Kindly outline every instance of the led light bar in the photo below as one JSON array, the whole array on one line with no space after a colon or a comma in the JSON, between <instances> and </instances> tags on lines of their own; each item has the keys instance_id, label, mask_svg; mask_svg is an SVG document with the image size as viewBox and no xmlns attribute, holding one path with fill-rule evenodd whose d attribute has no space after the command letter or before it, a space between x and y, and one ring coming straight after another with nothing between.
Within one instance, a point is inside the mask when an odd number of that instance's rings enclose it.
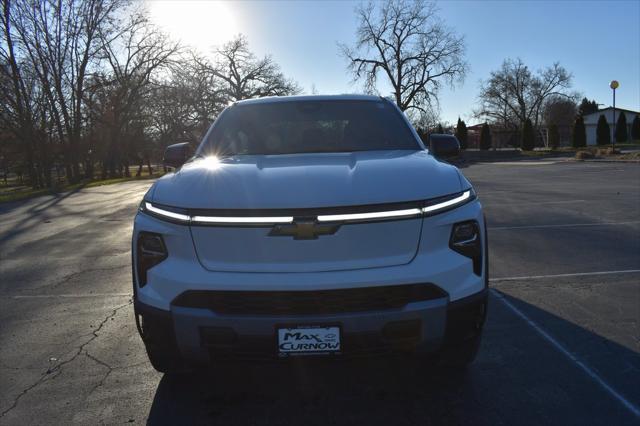
<instances>
[{"instance_id":1,"label":"led light bar","mask_svg":"<svg viewBox=\"0 0 640 426\"><path fill-rule=\"evenodd\" d=\"M417 216L425 214L433 213L462 204L471 199L472 195L472 190L467 190L457 197L435 204L420 208L413 208L407 209L360 213L325 215L317 215L317 222L345 222L375 220L382 220L390 218L399 218ZM185 222L207 224L234 225L263 225L289 223L294 223L294 216L258 216L254 217L248 216L192 216L163 209L155 206L148 202L144 202L145 210L160 216Z\"/></svg>"},{"instance_id":2,"label":"led light bar","mask_svg":"<svg viewBox=\"0 0 640 426\"><path fill-rule=\"evenodd\" d=\"M184 221L190 221L191 217L188 215L177 213L156 207L149 202L145 202L145 209L155 214L173 219Z\"/></svg>"},{"instance_id":3,"label":"led light bar","mask_svg":"<svg viewBox=\"0 0 640 426\"><path fill-rule=\"evenodd\" d=\"M293 216L271 217L230 217L208 216L193 216L191 218L192 222L226 224L264 224L287 223L293 222Z\"/></svg>"},{"instance_id":4,"label":"led light bar","mask_svg":"<svg viewBox=\"0 0 640 426\"><path fill-rule=\"evenodd\" d=\"M349 221L354 221L374 219L381 219L421 215L421 210L417 208L409 209L377 212L365 213L344 214L328 215L319 215L316 219L320 222Z\"/></svg>"},{"instance_id":5,"label":"led light bar","mask_svg":"<svg viewBox=\"0 0 640 426\"><path fill-rule=\"evenodd\" d=\"M471 196L471 190L467 190L461 195L455 198L439 203L428 206L421 209L423 213L429 213L449 207L462 203L468 200Z\"/></svg>"}]
</instances>

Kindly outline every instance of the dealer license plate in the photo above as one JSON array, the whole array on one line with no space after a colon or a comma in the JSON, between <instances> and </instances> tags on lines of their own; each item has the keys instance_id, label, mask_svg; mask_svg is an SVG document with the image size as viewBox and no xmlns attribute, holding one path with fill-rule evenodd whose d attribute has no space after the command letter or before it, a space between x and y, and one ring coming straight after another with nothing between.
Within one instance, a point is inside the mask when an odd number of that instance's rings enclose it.
<instances>
[{"instance_id":1,"label":"dealer license plate","mask_svg":"<svg viewBox=\"0 0 640 426\"><path fill-rule=\"evenodd\" d=\"M341 352L340 328L336 326L326 327L322 326L316 327L304 327L279 328L278 331L278 349L280 356L297 355L317 355L337 353Z\"/></svg>"}]
</instances>

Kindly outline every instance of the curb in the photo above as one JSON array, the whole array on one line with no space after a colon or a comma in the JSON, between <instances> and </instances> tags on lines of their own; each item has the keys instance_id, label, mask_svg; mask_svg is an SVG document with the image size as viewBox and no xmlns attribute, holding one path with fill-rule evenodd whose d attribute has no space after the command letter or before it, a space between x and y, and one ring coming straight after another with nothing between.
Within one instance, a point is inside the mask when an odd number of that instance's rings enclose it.
<instances>
[{"instance_id":1,"label":"curb","mask_svg":"<svg viewBox=\"0 0 640 426\"><path fill-rule=\"evenodd\" d=\"M613 159L577 159L573 158L575 159L569 159L566 161L581 162L606 163L632 163L640 164L640 160L632 159L617 159L619 160Z\"/></svg>"}]
</instances>

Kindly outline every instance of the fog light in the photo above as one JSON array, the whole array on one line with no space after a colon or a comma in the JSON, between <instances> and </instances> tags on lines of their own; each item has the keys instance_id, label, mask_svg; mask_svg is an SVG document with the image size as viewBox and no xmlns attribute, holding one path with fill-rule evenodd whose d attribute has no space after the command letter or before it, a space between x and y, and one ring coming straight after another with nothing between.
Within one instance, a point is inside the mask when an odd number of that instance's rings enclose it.
<instances>
[{"instance_id":1,"label":"fog light","mask_svg":"<svg viewBox=\"0 0 640 426\"><path fill-rule=\"evenodd\" d=\"M162 236L158 234L147 232L141 232L138 234L137 249L137 271L139 288L147 284L147 271L167 258L168 254Z\"/></svg>"},{"instance_id":2,"label":"fog light","mask_svg":"<svg viewBox=\"0 0 640 426\"><path fill-rule=\"evenodd\" d=\"M478 223L475 221L468 221L454 224L450 239L450 248L455 251L473 260L473 270L476 275L480 276L482 272L482 249L481 238Z\"/></svg>"}]
</instances>

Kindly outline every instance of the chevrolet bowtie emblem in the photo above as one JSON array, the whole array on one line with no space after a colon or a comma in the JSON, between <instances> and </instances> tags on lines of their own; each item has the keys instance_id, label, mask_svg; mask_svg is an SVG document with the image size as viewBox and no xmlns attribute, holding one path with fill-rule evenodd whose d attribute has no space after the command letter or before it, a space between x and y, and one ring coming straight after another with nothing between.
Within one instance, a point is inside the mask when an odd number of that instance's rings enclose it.
<instances>
[{"instance_id":1,"label":"chevrolet bowtie emblem","mask_svg":"<svg viewBox=\"0 0 640 426\"><path fill-rule=\"evenodd\" d=\"M274 226L268 236L290 236L297 240L303 240L316 239L321 235L330 235L335 233L338 229L340 225L332 224L322 224L318 223L314 220L296 220L291 224L279 224Z\"/></svg>"}]
</instances>

